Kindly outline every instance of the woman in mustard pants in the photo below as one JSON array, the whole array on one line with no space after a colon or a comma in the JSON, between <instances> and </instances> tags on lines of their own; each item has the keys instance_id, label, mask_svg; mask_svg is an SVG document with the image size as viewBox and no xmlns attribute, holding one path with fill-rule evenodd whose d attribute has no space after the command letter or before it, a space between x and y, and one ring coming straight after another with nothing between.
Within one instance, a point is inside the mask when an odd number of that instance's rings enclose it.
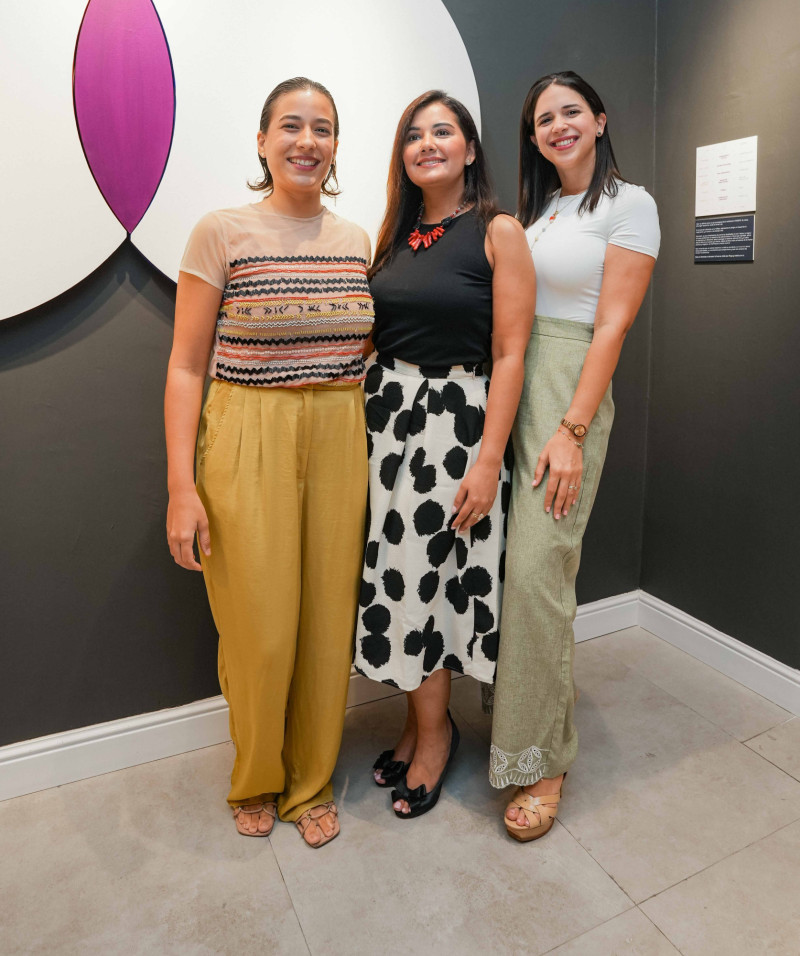
<instances>
[{"instance_id":1,"label":"woman in mustard pants","mask_svg":"<svg viewBox=\"0 0 800 956\"><path fill-rule=\"evenodd\" d=\"M228 798L239 834L269 836L276 818L295 822L308 845L320 848L340 832L331 781L342 735L362 553L367 481L367 456L361 380L364 376L363 351L372 327L373 311L366 276L370 242L363 230L322 207L321 194L335 195L338 116L331 94L321 85L301 76L278 85L265 101L257 140L263 179L252 187L266 194L260 202L207 214L193 230L181 266L177 295L174 343L169 365L165 403L169 487L168 542L177 564L203 573L219 637L219 679L230 708L230 728L236 751ZM212 380L201 412L205 374ZM200 564L192 546L196 535L200 546Z\"/></svg>"}]
</instances>

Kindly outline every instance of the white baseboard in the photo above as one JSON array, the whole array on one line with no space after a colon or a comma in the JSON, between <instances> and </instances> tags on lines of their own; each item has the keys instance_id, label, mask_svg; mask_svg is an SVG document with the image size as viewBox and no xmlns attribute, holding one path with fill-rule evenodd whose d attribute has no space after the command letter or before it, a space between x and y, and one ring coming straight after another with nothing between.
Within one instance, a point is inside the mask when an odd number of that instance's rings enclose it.
<instances>
[{"instance_id":1,"label":"white baseboard","mask_svg":"<svg viewBox=\"0 0 800 956\"><path fill-rule=\"evenodd\" d=\"M228 707L223 697L219 696L168 709L108 722L39 738L0 748L0 800L3 800L220 743L230 739L228 727Z\"/></svg>"},{"instance_id":2,"label":"white baseboard","mask_svg":"<svg viewBox=\"0 0 800 956\"><path fill-rule=\"evenodd\" d=\"M752 690L793 714L800 715L800 670L794 669L693 617L659 599L640 590L638 606L638 625Z\"/></svg>"},{"instance_id":3,"label":"white baseboard","mask_svg":"<svg viewBox=\"0 0 800 956\"><path fill-rule=\"evenodd\" d=\"M0 747L0 801L220 743L229 740L227 703L220 696L177 707ZM794 670L645 593L635 591L579 606L575 623L575 640L580 642L627 628L637 624L793 713L800 714L800 671ZM397 690L352 673L347 706L354 706L401 693Z\"/></svg>"},{"instance_id":4,"label":"white baseboard","mask_svg":"<svg viewBox=\"0 0 800 956\"><path fill-rule=\"evenodd\" d=\"M638 623L638 609L639 591L632 591L579 606L574 624L575 642L581 642L633 626Z\"/></svg>"}]
</instances>

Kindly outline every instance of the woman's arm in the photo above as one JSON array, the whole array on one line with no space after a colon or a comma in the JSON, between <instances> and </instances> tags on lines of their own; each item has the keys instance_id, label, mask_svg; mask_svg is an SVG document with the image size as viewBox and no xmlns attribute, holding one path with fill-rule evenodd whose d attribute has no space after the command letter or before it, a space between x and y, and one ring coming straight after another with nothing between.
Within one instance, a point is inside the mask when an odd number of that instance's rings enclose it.
<instances>
[{"instance_id":1,"label":"woman's arm","mask_svg":"<svg viewBox=\"0 0 800 956\"><path fill-rule=\"evenodd\" d=\"M472 513L485 515L489 513L496 497L499 471L520 398L524 376L524 356L530 337L535 309L536 284L534 267L523 229L517 221L506 215L497 215L487 227L486 253L493 270L492 289L492 353L493 365L484 428L479 455L462 482L454 502L454 511L458 512L452 523L454 530L464 533L479 520Z\"/></svg>"},{"instance_id":2,"label":"woman's arm","mask_svg":"<svg viewBox=\"0 0 800 956\"><path fill-rule=\"evenodd\" d=\"M588 350L576 390L569 408L564 410L564 418L571 422L585 425L588 429L612 378L618 362L623 342L634 321L647 289L656 260L651 256L609 244L605 255L603 279L596 314L593 340ZM583 468L583 455L570 431L560 425L539 456L532 486L538 486L549 466L549 478L546 488L544 506L546 513L553 507L555 520L568 514L569 504L576 504ZM569 485L577 487L569 494Z\"/></svg>"},{"instance_id":3,"label":"woman's arm","mask_svg":"<svg viewBox=\"0 0 800 956\"><path fill-rule=\"evenodd\" d=\"M207 516L195 488L194 471L194 457L206 371L221 299L220 290L194 275L180 271L177 291L173 345L169 362L165 395L165 423L167 450L169 502L167 516L167 534L170 551L177 564L190 570L202 570L194 554L193 545L195 533L204 554L210 554L210 541Z\"/></svg>"}]
</instances>

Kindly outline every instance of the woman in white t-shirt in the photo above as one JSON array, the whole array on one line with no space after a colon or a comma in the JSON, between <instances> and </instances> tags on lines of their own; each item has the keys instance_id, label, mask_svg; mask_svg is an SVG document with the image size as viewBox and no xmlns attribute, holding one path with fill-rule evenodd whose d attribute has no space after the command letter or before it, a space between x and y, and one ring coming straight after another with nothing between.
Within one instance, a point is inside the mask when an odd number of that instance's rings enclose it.
<instances>
[{"instance_id":1,"label":"woman in white t-shirt","mask_svg":"<svg viewBox=\"0 0 800 956\"><path fill-rule=\"evenodd\" d=\"M519 217L525 227L537 274L537 314L527 351L525 384L513 432L515 460L508 534L507 559L490 760L490 781L495 788L517 785L504 816L509 835L524 842L544 835L554 823L563 777L577 755L577 735L573 723L574 692L572 670L574 645L575 589L582 539L598 486L613 416L611 381L623 343L645 295L659 249L660 233L655 200L642 188L625 182L619 173L609 137L605 109L596 92L573 71L545 75L533 85L522 108Z\"/></svg>"}]
</instances>

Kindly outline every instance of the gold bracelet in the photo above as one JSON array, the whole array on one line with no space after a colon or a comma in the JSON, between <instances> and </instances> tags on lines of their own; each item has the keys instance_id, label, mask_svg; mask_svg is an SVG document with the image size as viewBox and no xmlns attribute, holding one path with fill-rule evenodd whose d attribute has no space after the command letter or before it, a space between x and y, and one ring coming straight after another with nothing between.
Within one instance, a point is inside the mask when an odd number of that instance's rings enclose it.
<instances>
[{"instance_id":1,"label":"gold bracelet","mask_svg":"<svg viewBox=\"0 0 800 956\"><path fill-rule=\"evenodd\" d=\"M570 441L578 447L583 449L583 444L575 439L567 435L559 429L557 427L557 433L566 439Z\"/></svg>"}]
</instances>

